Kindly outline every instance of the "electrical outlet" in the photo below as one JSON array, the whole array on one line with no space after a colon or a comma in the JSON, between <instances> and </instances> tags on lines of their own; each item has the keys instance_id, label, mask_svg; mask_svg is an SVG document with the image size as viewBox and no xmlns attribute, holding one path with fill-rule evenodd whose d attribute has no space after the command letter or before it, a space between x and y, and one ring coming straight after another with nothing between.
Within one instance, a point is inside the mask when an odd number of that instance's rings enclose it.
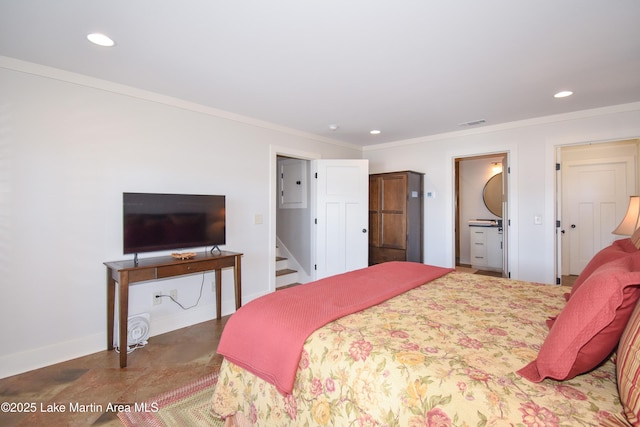
<instances>
[{"instance_id":1,"label":"electrical outlet","mask_svg":"<svg viewBox=\"0 0 640 427\"><path fill-rule=\"evenodd\" d=\"M154 292L152 295L153 301L153 305L160 305L162 302L162 297L159 296L162 295L162 292Z\"/></svg>"},{"instance_id":2,"label":"electrical outlet","mask_svg":"<svg viewBox=\"0 0 640 427\"><path fill-rule=\"evenodd\" d=\"M174 289L170 291L170 296L173 300L177 301L178 297L178 294L176 289Z\"/></svg>"}]
</instances>

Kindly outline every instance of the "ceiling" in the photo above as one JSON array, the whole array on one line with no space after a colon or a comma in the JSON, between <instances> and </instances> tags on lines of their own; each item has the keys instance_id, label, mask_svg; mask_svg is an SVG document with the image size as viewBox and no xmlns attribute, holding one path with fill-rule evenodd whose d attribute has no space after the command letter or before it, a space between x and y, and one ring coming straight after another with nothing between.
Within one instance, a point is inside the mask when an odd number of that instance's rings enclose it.
<instances>
[{"instance_id":1,"label":"ceiling","mask_svg":"<svg viewBox=\"0 0 640 427\"><path fill-rule=\"evenodd\" d=\"M348 143L363 146L469 129L460 123L486 119L481 126L640 101L640 0L401 0L189 0L1 0L0 5L0 55L54 67L151 91ZM101 32L116 40L113 48L100 47L87 42L87 33ZM575 95L557 100L552 94L565 88ZM381 129L380 135L369 135L371 129Z\"/></svg>"}]
</instances>

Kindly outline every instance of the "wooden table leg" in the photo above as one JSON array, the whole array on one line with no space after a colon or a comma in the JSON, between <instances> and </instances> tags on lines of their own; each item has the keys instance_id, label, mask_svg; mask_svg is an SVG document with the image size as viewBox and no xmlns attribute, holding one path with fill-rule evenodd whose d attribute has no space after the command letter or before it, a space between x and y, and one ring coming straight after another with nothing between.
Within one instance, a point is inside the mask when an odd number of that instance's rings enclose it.
<instances>
[{"instance_id":1,"label":"wooden table leg","mask_svg":"<svg viewBox=\"0 0 640 427\"><path fill-rule=\"evenodd\" d=\"M112 272L110 268L107 268L107 350L113 350L114 346L113 342L114 334L114 327L115 305L115 289L116 283L112 276Z\"/></svg>"},{"instance_id":2,"label":"wooden table leg","mask_svg":"<svg viewBox=\"0 0 640 427\"><path fill-rule=\"evenodd\" d=\"M123 368L127 366L128 335L128 292L129 288L128 279L128 272L122 272L120 276L119 289L119 302L118 306L119 312L119 340L120 362L120 367Z\"/></svg>"},{"instance_id":3,"label":"wooden table leg","mask_svg":"<svg viewBox=\"0 0 640 427\"><path fill-rule=\"evenodd\" d=\"M221 269L217 269L215 270L216 302L216 319L221 319Z\"/></svg>"},{"instance_id":4,"label":"wooden table leg","mask_svg":"<svg viewBox=\"0 0 640 427\"><path fill-rule=\"evenodd\" d=\"M236 311L240 308L242 303L241 294L241 256L237 255L235 258L234 275L235 297Z\"/></svg>"}]
</instances>

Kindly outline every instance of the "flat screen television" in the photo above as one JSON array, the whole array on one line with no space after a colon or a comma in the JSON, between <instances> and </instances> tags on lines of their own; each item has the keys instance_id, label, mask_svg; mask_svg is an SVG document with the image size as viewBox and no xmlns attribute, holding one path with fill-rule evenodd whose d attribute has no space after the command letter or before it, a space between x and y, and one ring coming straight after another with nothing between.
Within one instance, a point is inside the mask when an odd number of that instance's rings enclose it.
<instances>
[{"instance_id":1,"label":"flat screen television","mask_svg":"<svg viewBox=\"0 0 640 427\"><path fill-rule=\"evenodd\" d=\"M125 192L123 196L123 254L135 254L155 251L192 248L203 246L212 246L212 253L214 248L219 250L218 245L224 245L226 238L226 228L225 195L160 194L156 193L133 193Z\"/></svg>"}]
</instances>

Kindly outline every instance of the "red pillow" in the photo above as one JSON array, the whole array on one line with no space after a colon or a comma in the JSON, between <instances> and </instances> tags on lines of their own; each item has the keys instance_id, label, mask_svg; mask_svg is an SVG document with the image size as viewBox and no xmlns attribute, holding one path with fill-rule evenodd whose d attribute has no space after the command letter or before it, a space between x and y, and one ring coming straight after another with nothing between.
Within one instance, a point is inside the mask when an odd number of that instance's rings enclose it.
<instances>
[{"instance_id":1,"label":"red pillow","mask_svg":"<svg viewBox=\"0 0 640 427\"><path fill-rule=\"evenodd\" d=\"M640 297L640 251L597 268L573 295L559 315L540 349L537 359L518 371L519 375L533 382L539 382L546 378L561 380L571 379L596 367L607 358L616 347L636 303Z\"/></svg>"},{"instance_id":2,"label":"red pillow","mask_svg":"<svg viewBox=\"0 0 640 427\"><path fill-rule=\"evenodd\" d=\"M594 255L593 257L585 267L574 283L570 294L566 297L567 301L574 295L577 290L596 269L607 263L621 258L633 253L638 252L638 248L633 244L631 238L626 238L624 239L616 240L610 245L604 248Z\"/></svg>"}]
</instances>

